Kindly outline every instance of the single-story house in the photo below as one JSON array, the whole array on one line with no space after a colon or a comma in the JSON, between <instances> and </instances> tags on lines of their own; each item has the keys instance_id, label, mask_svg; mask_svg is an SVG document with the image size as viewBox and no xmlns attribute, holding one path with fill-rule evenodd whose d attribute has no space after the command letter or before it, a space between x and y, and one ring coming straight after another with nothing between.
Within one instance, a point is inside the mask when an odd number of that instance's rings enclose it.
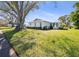
<instances>
[{"instance_id":1,"label":"single-story house","mask_svg":"<svg viewBox=\"0 0 79 59\"><path fill-rule=\"evenodd\" d=\"M60 27L60 23L58 22L51 22L40 19L36 19L31 22L29 22L29 26L27 27L32 27L44 29L44 28L49 29L50 29L51 26L53 30L54 29L58 29Z\"/></svg>"}]
</instances>

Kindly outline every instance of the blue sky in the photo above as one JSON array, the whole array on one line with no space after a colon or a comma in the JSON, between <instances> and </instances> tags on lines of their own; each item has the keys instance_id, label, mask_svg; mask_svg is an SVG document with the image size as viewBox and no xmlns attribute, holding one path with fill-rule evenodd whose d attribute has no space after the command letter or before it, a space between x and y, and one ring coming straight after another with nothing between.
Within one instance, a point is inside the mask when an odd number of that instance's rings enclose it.
<instances>
[{"instance_id":1,"label":"blue sky","mask_svg":"<svg viewBox=\"0 0 79 59\"><path fill-rule=\"evenodd\" d=\"M39 5L39 9L36 9L30 12L26 18L26 22L28 22L33 20L37 18L41 19L52 22L57 22L58 20L57 19L61 16L70 14L71 12L75 10L76 9L72 6L77 2L73 1L57 1L55 6L55 2L49 2L43 3Z\"/></svg>"}]
</instances>

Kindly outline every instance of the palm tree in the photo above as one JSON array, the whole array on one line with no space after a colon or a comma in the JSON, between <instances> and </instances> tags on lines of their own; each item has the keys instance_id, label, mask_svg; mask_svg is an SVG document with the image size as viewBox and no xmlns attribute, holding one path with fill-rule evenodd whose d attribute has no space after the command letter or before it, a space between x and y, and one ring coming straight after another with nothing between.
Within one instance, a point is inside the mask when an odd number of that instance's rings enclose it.
<instances>
[{"instance_id":1,"label":"palm tree","mask_svg":"<svg viewBox=\"0 0 79 59\"><path fill-rule=\"evenodd\" d=\"M15 29L17 31L21 31L19 30L23 29L24 21L25 23L25 18L31 10L35 9L38 5L38 2L36 1L25 1L27 2L23 1L6 1L4 2L0 2L0 11L3 11L0 13L3 13L11 15L16 19L17 25Z\"/></svg>"}]
</instances>

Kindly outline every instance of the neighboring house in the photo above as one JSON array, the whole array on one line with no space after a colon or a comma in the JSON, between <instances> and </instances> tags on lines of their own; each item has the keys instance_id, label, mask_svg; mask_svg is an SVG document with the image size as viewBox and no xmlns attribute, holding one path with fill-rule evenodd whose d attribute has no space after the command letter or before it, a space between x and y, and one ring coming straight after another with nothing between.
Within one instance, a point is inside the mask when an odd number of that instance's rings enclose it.
<instances>
[{"instance_id":1,"label":"neighboring house","mask_svg":"<svg viewBox=\"0 0 79 59\"><path fill-rule=\"evenodd\" d=\"M29 22L29 26L27 27L32 27L44 29L44 28L49 29L50 29L50 26L52 26L52 29L58 29L59 28L59 24L61 23L56 22L52 22L54 23L46 21L40 19L36 19L31 22Z\"/></svg>"},{"instance_id":2,"label":"neighboring house","mask_svg":"<svg viewBox=\"0 0 79 59\"><path fill-rule=\"evenodd\" d=\"M12 27L13 25L14 24L7 20L0 20L0 26L2 27L3 26Z\"/></svg>"},{"instance_id":3,"label":"neighboring house","mask_svg":"<svg viewBox=\"0 0 79 59\"><path fill-rule=\"evenodd\" d=\"M8 21L6 20L0 20L0 26L8 26Z\"/></svg>"}]
</instances>

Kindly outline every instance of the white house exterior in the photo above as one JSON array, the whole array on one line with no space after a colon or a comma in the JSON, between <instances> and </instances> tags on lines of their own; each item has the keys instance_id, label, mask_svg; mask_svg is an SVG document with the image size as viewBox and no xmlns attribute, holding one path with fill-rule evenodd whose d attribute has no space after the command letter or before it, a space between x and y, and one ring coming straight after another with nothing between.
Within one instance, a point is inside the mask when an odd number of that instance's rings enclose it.
<instances>
[{"instance_id":1,"label":"white house exterior","mask_svg":"<svg viewBox=\"0 0 79 59\"><path fill-rule=\"evenodd\" d=\"M54 27L52 22L45 21L40 19L36 19L31 22L29 22L29 27L41 27L43 29L45 27L48 29L50 29L50 24L52 24L53 28L54 29L58 29L59 27L59 23L58 22L54 22Z\"/></svg>"}]
</instances>

